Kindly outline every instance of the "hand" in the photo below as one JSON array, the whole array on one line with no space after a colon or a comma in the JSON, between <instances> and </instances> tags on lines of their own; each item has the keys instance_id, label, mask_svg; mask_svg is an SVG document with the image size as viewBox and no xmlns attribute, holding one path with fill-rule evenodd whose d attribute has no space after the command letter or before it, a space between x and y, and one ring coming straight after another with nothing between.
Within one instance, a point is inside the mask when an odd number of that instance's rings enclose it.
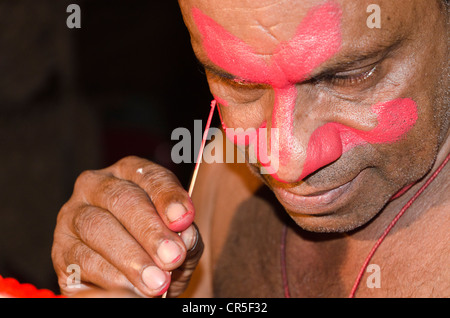
<instances>
[{"instance_id":1,"label":"hand","mask_svg":"<svg viewBox=\"0 0 450 318\"><path fill-rule=\"evenodd\" d=\"M185 289L203 251L203 243L194 222L194 207L189 196L172 172L152 162L136 157L128 157L103 170L83 172L76 181L72 197L60 210L54 235L52 258L62 293L70 296L79 290L68 285L68 278L73 272L67 272L67 267L72 264L80 266L81 282L84 288L127 289L144 296L151 297L162 295L169 287L168 296L177 296Z\"/></svg>"}]
</instances>

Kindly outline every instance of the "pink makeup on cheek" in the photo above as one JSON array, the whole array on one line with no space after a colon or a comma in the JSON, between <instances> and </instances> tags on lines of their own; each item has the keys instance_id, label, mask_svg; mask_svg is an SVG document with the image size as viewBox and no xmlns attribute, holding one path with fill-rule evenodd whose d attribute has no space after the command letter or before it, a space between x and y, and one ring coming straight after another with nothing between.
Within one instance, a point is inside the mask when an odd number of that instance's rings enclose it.
<instances>
[{"instance_id":1,"label":"pink makeup on cheek","mask_svg":"<svg viewBox=\"0 0 450 318\"><path fill-rule=\"evenodd\" d=\"M344 153L359 145L368 144L390 144L397 141L411 129L417 120L418 116L416 103L411 99L407 98L400 98L390 101L376 104L372 106L372 110L377 116L378 123L376 127L369 131L365 131L354 129L338 123L329 123L322 126L315 130L311 136L308 144L307 155L299 180L322 167L335 161Z\"/></svg>"}]
</instances>

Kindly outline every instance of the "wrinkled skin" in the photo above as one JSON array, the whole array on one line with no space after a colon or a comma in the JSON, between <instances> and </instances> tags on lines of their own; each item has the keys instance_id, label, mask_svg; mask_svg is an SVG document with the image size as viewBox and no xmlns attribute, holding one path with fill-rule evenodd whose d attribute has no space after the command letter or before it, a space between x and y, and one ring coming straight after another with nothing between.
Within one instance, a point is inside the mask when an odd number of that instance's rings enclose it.
<instances>
[{"instance_id":1,"label":"wrinkled skin","mask_svg":"<svg viewBox=\"0 0 450 318\"><path fill-rule=\"evenodd\" d=\"M160 296L166 291L172 278L178 280L171 285L173 292L180 293L184 288L201 255L203 244L193 224L193 203L174 175L169 171L144 159L129 156L109 168L99 171L85 171L77 180L72 197L61 209L55 231L52 255L61 288L64 294L71 295L80 290L67 286L67 277L73 273L65 270L70 263L80 265L83 292L87 294L90 287L100 287L106 289L128 289L142 296Z\"/></svg>"},{"instance_id":2,"label":"wrinkled skin","mask_svg":"<svg viewBox=\"0 0 450 318\"><path fill-rule=\"evenodd\" d=\"M368 1L335 0L342 12L339 27L341 35L339 50L311 70L304 81L292 84L297 91L290 140L297 145L288 155L294 159L279 167L279 178L259 174L259 164L249 164L247 169L231 165L202 165L192 203L173 175L161 167L139 158L126 158L106 170L86 172L79 177L72 197L59 214L52 256L64 293L67 274L64 268L73 263L81 265L85 285L109 289L126 288L147 297L163 294L171 281L169 295L176 296L182 292L198 262L205 242L205 253L189 294L195 296L254 296L281 297L278 254L279 242L262 238L279 237L283 221L275 216L276 205L283 207L292 220L287 235L287 273L292 296L347 296L365 255L391 220L442 162L450 150L448 90L448 12L436 1L378 1L382 11L381 29L369 29L366 25ZM205 65L207 78L212 93L223 103L219 105L224 125L228 127L258 128L263 121L273 122L276 84L251 82L212 62L203 33L192 13L196 8L269 61L278 45L293 38L298 25L311 9L325 2L317 1L179 0L183 15L191 36L192 45L199 61ZM402 218L390 237L386 239L373 261L382 267L383 287L379 289L362 288L359 292L364 296L450 296L448 262L449 190L449 169L448 165ZM417 106L417 119L411 129L394 142L364 144L352 148L330 163L314 171L301 181L296 178L302 170L309 138L319 126L332 122L367 132L377 126L377 118L371 110L371 105L399 98L410 98ZM317 197L344 184L352 184L335 201L319 204L288 204L279 194L284 188L299 197ZM256 193L264 185L275 192L279 202L274 204L259 200ZM170 223L167 212L173 202L181 203L191 213L169 212L177 222ZM415 184L396 200L390 200L396 193L410 184ZM194 219L194 204L196 221L203 239L191 224ZM324 77L319 75L337 65L335 72ZM374 53L358 61L350 59L369 52ZM254 269L266 263L267 272ZM145 269L151 267L151 275L143 275ZM197 238L198 242L193 250L187 253ZM267 211L264 217L253 211ZM225 41L221 50L231 48Z\"/></svg>"}]
</instances>

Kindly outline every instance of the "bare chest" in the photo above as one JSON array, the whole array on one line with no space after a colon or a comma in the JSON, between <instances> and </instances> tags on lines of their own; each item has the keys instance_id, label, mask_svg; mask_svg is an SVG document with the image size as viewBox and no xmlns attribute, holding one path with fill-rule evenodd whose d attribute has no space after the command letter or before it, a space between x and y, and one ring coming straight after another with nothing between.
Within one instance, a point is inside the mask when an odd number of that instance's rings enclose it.
<instances>
[{"instance_id":1,"label":"bare chest","mask_svg":"<svg viewBox=\"0 0 450 318\"><path fill-rule=\"evenodd\" d=\"M214 268L214 296L225 297L284 297L287 291L293 297L347 297L374 242L361 236L310 233L301 230L285 218L284 213L261 201L241 205L234 216L224 245L221 250ZM439 210L426 213L431 215L424 226L424 220L418 219L411 223L399 223L377 250L364 272L355 297L450 297L450 250L449 246L450 236L443 224L449 224L449 214Z\"/></svg>"}]
</instances>

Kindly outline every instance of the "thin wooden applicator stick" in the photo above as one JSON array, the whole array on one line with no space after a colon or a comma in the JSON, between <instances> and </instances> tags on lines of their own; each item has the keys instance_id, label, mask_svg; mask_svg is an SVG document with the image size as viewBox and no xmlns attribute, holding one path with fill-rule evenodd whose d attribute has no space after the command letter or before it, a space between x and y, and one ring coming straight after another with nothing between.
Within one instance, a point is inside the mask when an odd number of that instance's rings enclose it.
<instances>
[{"instance_id":1,"label":"thin wooden applicator stick","mask_svg":"<svg viewBox=\"0 0 450 318\"><path fill-rule=\"evenodd\" d=\"M197 177L198 172L202 158L206 141L210 127L215 108L216 104L217 104L215 100L214 99L211 103L211 108L208 119L206 124L205 129L203 136L201 147L199 151L194 171L193 175L191 179L190 185L188 193L191 198L193 191Z\"/></svg>"},{"instance_id":2,"label":"thin wooden applicator stick","mask_svg":"<svg viewBox=\"0 0 450 318\"><path fill-rule=\"evenodd\" d=\"M193 190L195 185L198 173L204 150L206 143L207 138L211 123L215 108L217 103L215 99L211 103L211 108L207 122L205 128L203 135L201 147L199 151L194 171L193 175L191 179L189 189L188 191L189 197L192 197ZM167 298L167 290L162 296L162 298Z\"/></svg>"}]
</instances>

